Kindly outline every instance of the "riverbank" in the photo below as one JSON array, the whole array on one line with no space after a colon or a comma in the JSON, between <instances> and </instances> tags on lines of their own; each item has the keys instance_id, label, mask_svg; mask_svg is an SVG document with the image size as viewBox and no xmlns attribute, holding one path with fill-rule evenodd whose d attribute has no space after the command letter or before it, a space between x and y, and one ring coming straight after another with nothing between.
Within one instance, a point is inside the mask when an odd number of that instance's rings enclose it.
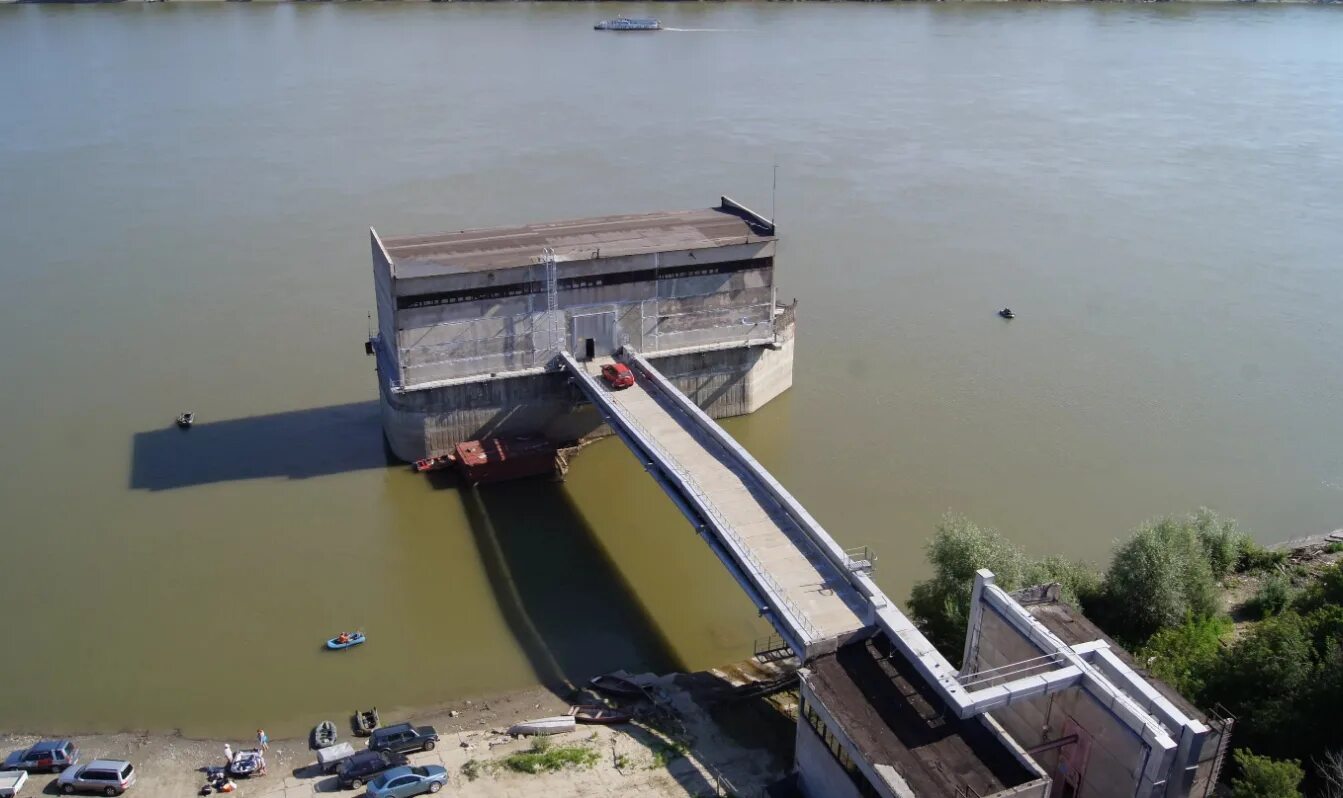
<instances>
[{"instance_id":1,"label":"riverbank","mask_svg":"<svg viewBox=\"0 0 1343 798\"><path fill-rule=\"evenodd\" d=\"M786 776L791 765L792 717L791 695L727 702L735 686L788 673L788 666L747 664L697 674L643 675L635 678L658 697L658 710L646 705L634 706L636 722L612 726L578 726L575 732L551 737L541 744L506 734L509 726L528 719L563 714L571 704L543 688L533 688L486 699L466 700L407 718L384 718L384 722L410 721L434 726L442 738L434 750L411 755L412 764L444 766L454 795L488 798L526 794L563 798L570 796L696 796L754 792ZM225 743L236 749L253 747L253 740L190 739L177 734L127 733L86 735L46 734L42 737L72 737L80 748L82 762L103 758L130 760L138 772L134 795L168 798L196 794L204 783L204 768L223 764ZM300 798L339 790L336 780L318 769L307 739L273 740L266 755L268 775L238 780L238 794L260 798ZM56 792L54 774L33 775L19 795L24 797ZM38 735L9 734L0 736L4 752L33 744ZM342 726L340 740L364 746Z\"/></svg>"}]
</instances>

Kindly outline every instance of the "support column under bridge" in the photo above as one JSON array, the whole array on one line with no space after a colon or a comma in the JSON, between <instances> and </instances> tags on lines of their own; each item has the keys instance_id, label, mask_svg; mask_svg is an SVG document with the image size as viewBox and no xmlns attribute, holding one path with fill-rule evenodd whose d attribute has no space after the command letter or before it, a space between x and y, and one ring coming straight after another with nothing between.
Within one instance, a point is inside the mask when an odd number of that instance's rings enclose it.
<instances>
[{"instance_id":1,"label":"support column under bridge","mask_svg":"<svg viewBox=\"0 0 1343 798\"><path fill-rule=\"evenodd\" d=\"M611 390L596 374L602 361L580 363L565 351L558 356L571 377L677 506L802 661L834 650L845 643L874 633L876 620L870 597L879 593L865 574L866 562L852 560L777 481L744 449L645 359L627 348L618 356L636 375L635 385L620 391Z\"/></svg>"}]
</instances>

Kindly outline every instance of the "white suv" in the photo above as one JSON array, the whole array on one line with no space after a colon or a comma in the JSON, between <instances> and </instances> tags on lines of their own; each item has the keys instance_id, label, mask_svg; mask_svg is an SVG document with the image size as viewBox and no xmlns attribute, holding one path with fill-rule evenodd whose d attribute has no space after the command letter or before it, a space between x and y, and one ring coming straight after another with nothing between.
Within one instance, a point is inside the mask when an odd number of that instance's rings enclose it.
<instances>
[{"instance_id":1,"label":"white suv","mask_svg":"<svg viewBox=\"0 0 1343 798\"><path fill-rule=\"evenodd\" d=\"M62 793L71 794L77 791L102 793L107 796L117 796L129 789L135 782L134 766L128 761L98 759L83 765L76 765L68 768L58 777L57 786Z\"/></svg>"}]
</instances>

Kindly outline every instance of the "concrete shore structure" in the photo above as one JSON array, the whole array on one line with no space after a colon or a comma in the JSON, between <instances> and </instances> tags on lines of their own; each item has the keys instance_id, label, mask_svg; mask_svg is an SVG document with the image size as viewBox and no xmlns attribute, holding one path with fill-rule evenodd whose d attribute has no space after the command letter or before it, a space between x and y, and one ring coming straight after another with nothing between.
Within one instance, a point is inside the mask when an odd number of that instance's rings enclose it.
<instances>
[{"instance_id":1,"label":"concrete shore structure","mask_svg":"<svg viewBox=\"0 0 1343 798\"><path fill-rule=\"evenodd\" d=\"M776 303L774 274L775 232L772 222L726 197L712 209L615 216L495 229L474 229L438 235L385 238L370 230L379 326L370 348L376 354L384 431L392 452L406 461L446 453L458 442L490 435L543 434L555 443L576 440L598 432L602 421L551 366L562 349L583 360L609 356L625 344L656 360L660 369L715 418L752 412L792 385L792 312Z\"/></svg>"}]
</instances>

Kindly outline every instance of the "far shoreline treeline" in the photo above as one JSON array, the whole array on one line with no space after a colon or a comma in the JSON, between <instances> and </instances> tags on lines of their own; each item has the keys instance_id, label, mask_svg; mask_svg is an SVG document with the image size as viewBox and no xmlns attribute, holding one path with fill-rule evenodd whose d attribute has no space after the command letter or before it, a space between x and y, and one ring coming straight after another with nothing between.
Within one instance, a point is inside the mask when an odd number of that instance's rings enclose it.
<instances>
[{"instance_id":1,"label":"far shoreline treeline","mask_svg":"<svg viewBox=\"0 0 1343 798\"><path fill-rule=\"evenodd\" d=\"M287 4L406 3L433 3L437 4L466 3L474 4L569 3L597 4L618 7L627 4L626 0L0 0L0 5L99 5L164 4L235 3L269 5ZM841 0L845 2L873 4L936 5L1006 5L1025 4L1084 5L1093 4L1116 5L1267 5L1272 6L1343 5L1343 0ZM661 5L676 4L786 3L834 2L837 0L647 0Z\"/></svg>"}]
</instances>

